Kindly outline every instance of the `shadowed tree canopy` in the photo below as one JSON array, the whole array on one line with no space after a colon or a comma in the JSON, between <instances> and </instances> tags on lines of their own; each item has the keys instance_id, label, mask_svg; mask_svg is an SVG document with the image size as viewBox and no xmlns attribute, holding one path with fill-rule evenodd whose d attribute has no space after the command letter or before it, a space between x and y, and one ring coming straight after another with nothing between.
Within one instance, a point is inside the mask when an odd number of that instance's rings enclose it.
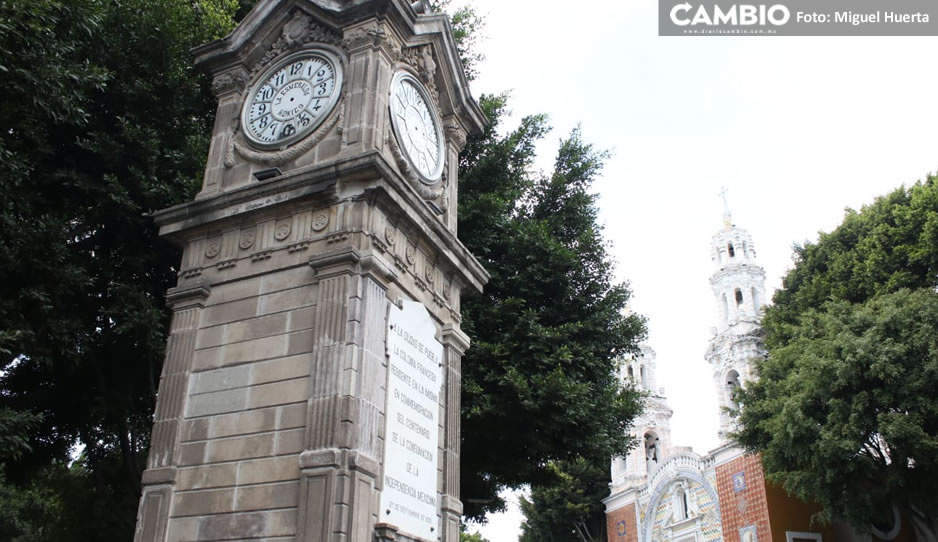
<instances>
[{"instance_id":1,"label":"shadowed tree canopy","mask_svg":"<svg viewBox=\"0 0 938 542\"><path fill-rule=\"evenodd\" d=\"M231 31L236 3L228 0L10 0L0 3L0 126L0 195L0 313L0 407L39 419L30 426L0 426L0 445L12 431L30 445L30 452L2 458L7 476L0 494L0 537L9 540L128 540L132 537L143 455L147 448L156 383L160 375L167 317L162 295L174 282L178 251L160 238L146 213L190 199L201 176L214 109L207 78L193 71L188 49ZM74 444L84 446L79 461L67 467Z\"/></svg>"},{"instance_id":2,"label":"shadowed tree canopy","mask_svg":"<svg viewBox=\"0 0 938 542\"><path fill-rule=\"evenodd\" d=\"M518 127L500 136L500 122L506 114L504 97L485 96L481 101L491 123L484 134L470 139L461 157L459 236L492 275L483 295L463 300L464 327L475 342L463 359L463 395L462 492L467 514L473 517L502 506L497 494L501 488L550 481L549 462L580 457L607 462L611 456L624 453L629 443L626 428L640 407L637 392L619 387L615 374L615 357L634 350L644 333L643 319L625 313L630 290L613 282L611 260L597 224L595 196L589 192L606 156L583 141L578 129L562 142L551 174L538 173L533 166L535 145L549 130L544 116L525 117Z\"/></svg>"},{"instance_id":3,"label":"shadowed tree canopy","mask_svg":"<svg viewBox=\"0 0 938 542\"><path fill-rule=\"evenodd\" d=\"M818 242L795 248L795 264L763 318L769 356L756 362L759 380L740 392L742 428L736 438L749 449L761 452L767 475L797 496L823 505L822 520L845 518L861 532L892 526L892 507L897 507L921 529L935 534L938 503L933 481L938 480L938 407L933 398L938 383L938 242L938 181L931 176L909 188L900 188L858 211L848 210L843 223L831 233L821 234Z\"/></svg>"}]
</instances>

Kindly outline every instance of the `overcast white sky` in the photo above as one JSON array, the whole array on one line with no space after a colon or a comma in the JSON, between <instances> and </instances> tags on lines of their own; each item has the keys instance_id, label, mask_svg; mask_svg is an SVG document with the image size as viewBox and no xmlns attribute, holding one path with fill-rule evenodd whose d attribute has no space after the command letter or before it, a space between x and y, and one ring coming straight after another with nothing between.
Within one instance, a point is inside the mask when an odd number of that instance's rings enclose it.
<instances>
[{"instance_id":1,"label":"overcast white sky","mask_svg":"<svg viewBox=\"0 0 938 542\"><path fill-rule=\"evenodd\" d=\"M542 0L469 0L488 21L481 50L487 57L473 86L474 95L511 91L511 107L516 118L534 113L549 113L554 131L539 151L541 168L550 169L559 139L580 123L585 140L614 153L597 187L606 237L613 242L619 278L632 283L634 310L649 317L650 345L658 353L658 384L665 387L673 409L672 440L703 453L717 445L717 408L709 368L703 357L717 310L707 281L712 271L709 255L710 238L721 225L720 187L726 186L734 222L752 233L759 260L767 271L769 292L776 289L791 263L791 247L839 225L846 207L857 208L903 184L909 185L938 169L938 72L935 68L938 37L658 37L656 0L596 0L577 2L546 2ZM493 542L516 541L520 515L515 511L493 518L481 532Z\"/></svg>"}]
</instances>

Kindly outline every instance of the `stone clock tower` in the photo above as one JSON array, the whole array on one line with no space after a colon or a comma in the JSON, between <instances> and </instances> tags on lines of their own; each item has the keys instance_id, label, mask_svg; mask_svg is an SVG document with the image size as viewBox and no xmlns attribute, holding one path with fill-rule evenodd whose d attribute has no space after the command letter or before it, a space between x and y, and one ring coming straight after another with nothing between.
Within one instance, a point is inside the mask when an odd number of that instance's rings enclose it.
<instances>
[{"instance_id":1,"label":"stone clock tower","mask_svg":"<svg viewBox=\"0 0 938 542\"><path fill-rule=\"evenodd\" d=\"M173 313L138 516L135 542L242 540L300 541L459 540L460 359L470 343L460 328L460 294L480 291L488 274L456 238L457 158L467 135L483 128L484 115L470 96L446 17L428 13L426 3L400 0L262 0L230 36L194 50L197 65L211 73L218 108L202 189L194 201L155 213L161 233L184 247L178 283L166 296Z\"/></svg>"}]
</instances>

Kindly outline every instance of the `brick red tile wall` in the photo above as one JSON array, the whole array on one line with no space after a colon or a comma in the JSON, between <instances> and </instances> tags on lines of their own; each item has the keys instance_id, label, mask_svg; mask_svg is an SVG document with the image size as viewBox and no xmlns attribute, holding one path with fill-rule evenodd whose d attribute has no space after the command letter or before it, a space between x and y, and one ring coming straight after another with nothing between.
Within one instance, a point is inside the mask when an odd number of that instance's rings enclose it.
<instances>
[{"instance_id":1,"label":"brick red tile wall","mask_svg":"<svg viewBox=\"0 0 938 542\"><path fill-rule=\"evenodd\" d=\"M635 504L633 503L621 508L607 514L607 536L608 542L638 542L635 508Z\"/></svg>"},{"instance_id":2,"label":"brick red tile wall","mask_svg":"<svg viewBox=\"0 0 938 542\"><path fill-rule=\"evenodd\" d=\"M769 519L765 483L760 457L756 455L744 455L716 468L716 481L722 519L723 541L727 542L772 542ZM740 529L754 527L756 537L741 541Z\"/></svg>"}]
</instances>

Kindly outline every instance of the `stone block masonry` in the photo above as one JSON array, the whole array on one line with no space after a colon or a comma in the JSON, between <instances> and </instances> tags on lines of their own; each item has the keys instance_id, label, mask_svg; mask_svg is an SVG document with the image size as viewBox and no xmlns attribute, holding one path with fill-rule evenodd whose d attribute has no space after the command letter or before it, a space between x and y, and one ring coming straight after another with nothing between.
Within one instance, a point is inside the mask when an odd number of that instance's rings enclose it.
<instances>
[{"instance_id":1,"label":"stone block masonry","mask_svg":"<svg viewBox=\"0 0 938 542\"><path fill-rule=\"evenodd\" d=\"M459 476L461 357L470 344L460 327L460 294L480 291L489 276L456 237L458 155L468 134L481 132L485 115L470 96L445 15L425 13L425 3L402 0L329 1L325 0L260 0L231 35L193 50L197 65L211 73L218 105L202 189L194 201L154 213L161 233L183 247L177 286L167 294L173 317L156 407L150 455L143 479L135 542L283 541L372 542L376 536L407 542L416 535L383 523L378 507L384 486L388 359L385 346L390 306L415 301L428 312L435 341L444 346L439 360L438 424L425 430L439 436L427 498L436 503L427 523L433 527L431 542L458 542L460 517ZM253 98L272 72L286 73L302 55L334 59L335 99L311 130L278 146L253 144L244 134L248 108L264 105ZM388 102L392 76L405 71L432 91L428 103L445 147L447 176L419 180L401 153L392 150Z\"/></svg>"}]
</instances>

